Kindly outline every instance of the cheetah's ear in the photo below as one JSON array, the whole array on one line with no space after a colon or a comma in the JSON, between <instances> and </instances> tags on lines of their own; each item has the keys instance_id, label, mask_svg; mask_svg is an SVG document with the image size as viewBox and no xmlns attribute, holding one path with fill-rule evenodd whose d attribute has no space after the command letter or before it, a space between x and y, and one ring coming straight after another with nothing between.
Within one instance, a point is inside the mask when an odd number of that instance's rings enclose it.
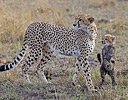
<instances>
[{"instance_id":1,"label":"cheetah's ear","mask_svg":"<svg viewBox=\"0 0 128 100\"><path fill-rule=\"evenodd\" d=\"M93 17L89 17L88 19L90 23L94 22L94 18Z\"/></svg>"}]
</instances>

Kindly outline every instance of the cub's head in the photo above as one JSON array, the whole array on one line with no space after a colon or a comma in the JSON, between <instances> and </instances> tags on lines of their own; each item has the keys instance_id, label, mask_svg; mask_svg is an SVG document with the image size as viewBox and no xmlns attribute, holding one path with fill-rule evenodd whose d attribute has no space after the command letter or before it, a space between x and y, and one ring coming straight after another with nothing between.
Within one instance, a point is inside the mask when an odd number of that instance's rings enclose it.
<instances>
[{"instance_id":1,"label":"cub's head","mask_svg":"<svg viewBox=\"0 0 128 100\"><path fill-rule=\"evenodd\" d=\"M115 43L116 37L111 35L112 34L106 34L108 35L104 35L102 38L102 44L105 45L114 45Z\"/></svg>"},{"instance_id":2,"label":"cub's head","mask_svg":"<svg viewBox=\"0 0 128 100\"><path fill-rule=\"evenodd\" d=\"M92 16L88 15L78 15L75 19L75 21L73 25L75 29L80 29L88 27L86 26L91 26L96 27L94 20L95 22L95 20Z\"/></svg>"}]
</instances>

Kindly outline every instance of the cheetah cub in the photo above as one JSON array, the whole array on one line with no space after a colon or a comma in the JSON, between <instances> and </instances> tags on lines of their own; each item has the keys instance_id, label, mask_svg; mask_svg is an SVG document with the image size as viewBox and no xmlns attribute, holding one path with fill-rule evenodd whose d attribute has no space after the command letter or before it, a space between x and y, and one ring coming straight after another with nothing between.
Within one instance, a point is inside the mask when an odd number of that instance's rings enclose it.
<instances>
[{"instance_id":1,"label":"cheetah cub","mask_svg":"<svg viewBox=\"0 0 128 100\"><path fill-rule=\"evenodd\" d=\"M115 36L113 36L109 34L108 34L102 37L102 43L104 47L103 46L102 53L102 57L101 59L101 54L97 54L97 57L101 65L100 70L102 80L101 85L102 86L104 82L105 78L106 73L107 74L110 75L110 76L112 80L112 86L115 87L117 85L115 81L114 72L115 57L115 46L114 48L115 40Z\"/></svg>"}]
</instances>

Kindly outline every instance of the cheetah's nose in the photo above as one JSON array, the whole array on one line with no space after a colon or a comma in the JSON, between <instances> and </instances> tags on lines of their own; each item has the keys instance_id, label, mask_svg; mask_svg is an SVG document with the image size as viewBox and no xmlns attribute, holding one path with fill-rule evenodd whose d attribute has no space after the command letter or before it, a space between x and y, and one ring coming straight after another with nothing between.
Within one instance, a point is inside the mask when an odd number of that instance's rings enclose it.
<instances>
[{"instance_id":1,"label":"cheetah's nose","mask_svg":"<svg viewBox=\"0 0 128 100\"><path fill-rule=\"evenodd\" d=\"M73 24L73 26L76 26L76 24Z\"/></svg>"}]
</instances>

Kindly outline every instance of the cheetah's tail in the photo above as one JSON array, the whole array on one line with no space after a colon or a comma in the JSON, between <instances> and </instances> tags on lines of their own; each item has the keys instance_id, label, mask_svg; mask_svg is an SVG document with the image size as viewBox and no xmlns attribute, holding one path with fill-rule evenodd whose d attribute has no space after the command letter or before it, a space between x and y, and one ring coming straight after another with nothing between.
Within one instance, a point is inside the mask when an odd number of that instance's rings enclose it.
<instances>
[{"instance_id":1,"label":"cheetah's tail","mask_svg":"<svg viewBox=\"0 0 128 100\"><path fill-rule=\"evenodd\" d=\"M97 58L101 65L101 54L99 52L97 55Z\"/></svg>"},{"instance_id":2,"label":"cheetah's tail","mask_svg":"<svg viewBox=\"0 0 128 100\"><path fill-rule=\"evenodd\" d=\"M16 59L14 59L14 61L12 63L0 66L0 72L4 71L9 70L17 66L22 60L25 54L25 52L27 48L27 46L25 42L22 47L22 49Z\"/></svg>"}]
</instances>

